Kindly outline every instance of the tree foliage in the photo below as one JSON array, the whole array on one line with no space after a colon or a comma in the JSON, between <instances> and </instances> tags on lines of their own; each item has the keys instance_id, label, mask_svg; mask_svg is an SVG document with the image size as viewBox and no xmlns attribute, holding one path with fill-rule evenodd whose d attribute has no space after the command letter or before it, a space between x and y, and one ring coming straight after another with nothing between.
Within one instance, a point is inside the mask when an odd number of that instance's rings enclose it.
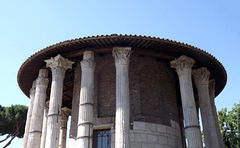
<instances>
[{"instance_id":1,"label":"tree foliage","mask_svg":"<svg viewBox=\"0 0 240 148\"><path fill-rule=\"evenodd\" d=\"M238 117L239 115L237 110L240 109L240 104L236 105L235 103L234 106L231 111L227 111L227 108L224 108L220 111L218 113L219 122L222 136L223 137L224 147L229 148L236 148L239 143L240 139L238 139L238 133L239 119Z\"/></svg>"},{"instance_id":2,"label":"tree foliage","mask_svg":"<svg viewBox=\"0 0 240 148\"><path fill-rule=\"evenodd\" d=\"M0 140L0 143L5 141L9 139L10 137L10 139L6 145L3 147L6 147L11 144L12 140L16 137L22 138L24 134L26 118L27 118L27 112L28 108L26 106L22 105L13 105L10 107L4 107L0 105L0 136L6 135L8 136L4 139Z\"/></svg>"}]
</instances>

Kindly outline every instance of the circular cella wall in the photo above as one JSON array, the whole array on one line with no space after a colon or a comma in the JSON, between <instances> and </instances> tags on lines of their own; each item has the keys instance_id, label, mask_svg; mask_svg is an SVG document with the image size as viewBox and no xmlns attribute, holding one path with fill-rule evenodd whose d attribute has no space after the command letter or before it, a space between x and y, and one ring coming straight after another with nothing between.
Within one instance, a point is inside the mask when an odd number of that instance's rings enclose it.
<instances>
[{"instance_id":1,"label":"circular cella wall","mask_svg":"<svg viewBox=\"0 0 240 148\"><path fill-rule=\"evenodd\" d=\"M186 114L184 118L184 109L181 94L181 85L179 80L179 76L171 66L170 62L184 55L196 61L192 66L192 70L206 67L210 73L209 80L214 80L215 84L211 97L213 98L219 94L225 86L227 78L225 69L219 61L207 52L187 44L165 39L151 37L131 35L121 35L111 34L113 35L87 37L61 42L45 48L34 54L23 63L18 73L18 83L22 91L29 97L33 81L37 79L39 69L47 69L49 72L48 78L49 82L46 93L46 101L50 100L52 77L51 71L46 65L45 60L55 57L59 54L65 58L74 62L71 70L66 70L63 83L62 100L61 107L66 107L71 109L70 133L68 139L68 147L77 147L79 122L81 111L79 111L80 96L81 88L82 72L80 63L83 59L83 55L85 51L93 51L95 66L93 77L93 93L92 98L93 102L91 123L93 131L89 127L90 134L93 139L93 148L101 141L96 141L96 135L99 135L101 129L104 133L108 129L108 145L114 148L117 141L116 134L116 98L118 90L116 86L116 71L115 60L112 53L114 47L127 47L131 49L129 65L127 69L128 73L129 89L129 115L127 115L129 123L129 132L127 132L130 148L136 147L140 148L149 147L186 147L185 136L186 125L184 125ZM194 98L195 110L198 111L201 103L196 85L192 83ZM211 109L216 110L213 102Z\"/></svg>"}]
</instances>

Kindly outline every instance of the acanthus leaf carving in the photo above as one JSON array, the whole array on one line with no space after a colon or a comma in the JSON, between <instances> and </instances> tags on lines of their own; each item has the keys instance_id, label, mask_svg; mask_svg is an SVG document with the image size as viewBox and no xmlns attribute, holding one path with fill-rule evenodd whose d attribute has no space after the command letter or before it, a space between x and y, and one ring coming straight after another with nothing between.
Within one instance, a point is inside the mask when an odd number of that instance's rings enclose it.
<instances>
[{"instance_id":1,"label":"acanthus leaf carving","mask_svg":"<svg viewBox=\"0 0 240 148\"><path fill-rule=\"evenodd\" d=\"M46 67L50 67L52 71L52 74L55 75L64 75L66 70L69 69L73 68L72 67L72 64L76 63L72 61L71 61L67 59L66 59L59 54L57 56L53 58L53 57L49 59L43 61L47 62L46 63Z\"/></svg>"},{"instance_id":2,"label":"acanthus leaf carving","mask_svg":"<svg viewBox=\"0 0 240 148\"><path fill-rule=\"evenodd\" d=\"M172 61L170 63L171 68L175 68L177 73L179 74L177 75L191 75L192 69L192 67L195 63L195 61L191 58L184 55L180 56L179 58Z\"/></svg>"},{"instance_id":3,"label":"acanthus leaf carving","mask_svg":"<svg viewBox=\"0 0 240 148\"><path fill-rule=\"evenodd\" d=\"M112 53L115 60L115 63L121 65L129 65L130 58L131 52L132 54L131 47L114 47Z\"/></svg>"},{"instance_id":4,"label":"acanthus leaf carving","mask_svg":"<svg viewBox=\"0 0 240 148\"><path fill-rule=\"evenodd\" d=\"M206 67L203 67L192 71L194 81L197 87L199 87L203 85L207 85L207 86L209 85L209 81L210 73Z\"/></svg>"}]
</instances>

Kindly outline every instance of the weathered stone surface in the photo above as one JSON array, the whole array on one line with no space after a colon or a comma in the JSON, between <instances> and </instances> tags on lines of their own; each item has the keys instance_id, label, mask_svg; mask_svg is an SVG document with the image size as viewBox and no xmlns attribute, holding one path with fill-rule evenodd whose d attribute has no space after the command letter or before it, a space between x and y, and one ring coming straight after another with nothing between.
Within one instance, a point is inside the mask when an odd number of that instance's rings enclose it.
<instances>
[{"instance_id":1,"label":"weathered stone surface","mask_svg":"<svg viewBox=\"0 0 240 148\"><path fill-rule=\"evenodd\" d=\"M48 121L47 132L45 148L54 148L58 147L59 141L60 116L61 112L62 102L63 82L65 74L65 72L67 69L71 69L74 62L70 61L69 60L64 58L60 55L58 55L55 57L44 61L47 63L46 66L51 68L52 74L52 81L50 99L49 110L48 117Z\"/></svg>"},{"instance_id":2,"label":"weathered stone surface","mask_svg":"<svg viewBox=\"0 0 240 148\"><path fill-rule=\"evenodd\" d=\"M166 146L175 147L181 148L182 146L181 141L182 143L182 137L177 135L181 135L181 131L179 131L175 128L164 125L156 124L154 124L155 125L154 127L159 127L160 131L152 131L145 129L139 129L134 126L140 127L138 126L140 125L144 125L144 127L153 127L153 126L153 123L150 123L144 122L135 121L133 124L133 130L131 130L131 136L133 140L131 140L131 145L138 143L139 148L148 147L162 147ZM175 122L173 121L171 122L175 124L175 126L180 126ZM166 129L170 129L171 132L166 133ZM161 131L165 131L164 133Z\"/></svg>"},{"instance_id":3,"label":"weathered stone surface","mask_svg":"<svg viewBox=\"0 0 240 148\"><path fill-rule=\"evenodd\" d=\"M65 107L61 109L61 121L60 126L59 141L59 146L57 147L62 148L66 148L66 142L67 136L66 138L67 134L67 126L68 118L71 112L71 110L69 108Z\"/></svg>"},{"instance_id":4,"label":"weathered stone surface","mask_svg":"<svg viewBox=\"0 0 240 148\"><path fill-rule=\"evenodd\" d=\"M115 60L116 74L116 104L115 125L115 139L116 137L115 144L115 148L126 148L130 147L130 132L129 134L130 126L130 108L129 87L129 72L128 72L130 57L131 52L131 48L127 47L114 47L113 50L113 56Z\"/></svg>"},{"instance_id":5,"label":"weathered stone surface","mask_svg":"<svg viewBox=\"0 0 240 148\"><path fill-rule=\"evenodd\" d=\"M49 106L49 102L48 100L45 104L45 109L44 118L43 123L44 121L43 126L43 130L41 138L41 148L45 148L46 137L47 131L47 126L48 114Z\"/></svg>"},{"instance_id":6,"label":"weathered stone surface","mask_svg":"<svg viewBox=\"0 0 240 148\"><path fill-rule=\"evenodd\" d=\"M48 71L45 69L41 69L40 68L38 77L36 80L36 90L34 98L34 103L33 107L32 114L29 131L29 136L27 144L27 148L39 148L40 146L42 129L43 119L44 110L46 97L46 91L48 84Z\"/></svg>"},{"instance_id":7,"label":"weathered stone surface","mask_svg":"<svg viewBox=\"0 0 240 148\"><path fill-rule=\"evenodd\" d=\"M209 91L212 109L215 123L217 133L219 145L220 148L223 148L224 146L222 137L219 124L218 118L217 111L215 103L215 79L213 79L209 81Z\"/></svg>"},{"instance_id":8,"label":"weathered stone surface","mask_svg":"<svg viewBox=\"0 0 240 148\"><path fill-rule=\"evenodd\" d=\"M192 67L195 62L194 60L190 58L185 56L182 56L170 62L172 68L175 68L179 78L179 80L181 95L182 104L184 119L184 125L187 137L188 145L189 147L193 148L197 148L202 147L202 141L200 129L197 114L194 96L193 91L191 74L192 72Z\"/></svg>"},{"instance_id":9,"label":"weathered stone surface","mask_svg":"<svg viewBox=\"0 0 240 148\"><path fill-rule=\"evenodd\" d=\"M134 126L133 127L134 130L144 130L145 132L145 122L133 122Z\"/></svg>"},{"instance_id":10,"label":"weathered stone surface","mask_svg":"<svg viewBox=\"0 0 240 148\"><path fill-rule=\"evenodd\" d=\"M94 89L94 74L95 68L94 53L91 51L85 51L83 54L83 59L81 62L82 75L81 80L80 100L79 107L78 129L77 138L77 144L84 148L87 147L91 148L92 146L93 123L93 117Z\"/></svg>"},{"instance_id":11,"label":"weathered stone surface","mask_svg":"<svg viewBox=\"0 0 240 148\"><path fill-rule=\"evenodd\" d=\"M73 147L75 140L77 137L77 126L78 122L79 106L79 101L81 82L81 69L80 62L76 63L76 66L74 70L74 83L73 92L72 107L71 118L70 129L69 136L67 144L69 148Z\"/></svg>"},{"instance_id":12,"label":"weathered stone surface","mask_svg":"<svg viewBox=\"0 0 240 148\"><path fill-rule=\"evenodd\" d=\"M202 67L204 68L200 68L193 71L193 75L194 81L196 85L198 91L198 95L201 113L201 117L203 126L203 130L205 139L205 143L206 147L220 147L219 144L216 128L213 112L210 100L209 91L209 84L210 72L206 69L208 68Z\"/></svg>"},{"instance_id":13,"label":"weathered stone surface","mask_svg":"<svg viewBox=\"0 0 240 148\"><path fill-rule=\"evenodd\" d=\"M34 98L36 90L36 81L34 81L32 85L32 87L30 91L30 99L29 106L27 114L27 118L26 122L24 135L23 142L23 148L27 147L27 143L28 139L29 131L31 121L32 113L34 102Z\"/></svg>"}]
</instances>

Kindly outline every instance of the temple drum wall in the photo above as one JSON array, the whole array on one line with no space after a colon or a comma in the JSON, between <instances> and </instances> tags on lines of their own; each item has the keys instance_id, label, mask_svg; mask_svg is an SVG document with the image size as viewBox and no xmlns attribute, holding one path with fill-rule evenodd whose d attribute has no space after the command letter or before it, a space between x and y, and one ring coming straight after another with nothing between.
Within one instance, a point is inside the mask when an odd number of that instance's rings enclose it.
<instances>
[{"instance_id":1,"label":"temple drum wall","mask_svg":"<svg viewBox=\"0 0 240 148\"><path fill-rule=\"evenodd\" d=\"M176 91L175 84L174 76L172 71L165 62L160 61L156 61L155 58L145 57L141 57L132 53L129 70L130 108L130 118L131 122L136 121L144 121L152 123L157 123L166 125L171 126L170 119L176 122L179 122L179 116L177 100L178 99ZM96 57L96 63L97 63L95 75L95 91L94 106L95 124L100 124L99 119L102 123L109 122L115 116L116 90L116 78L114 62L112 57L110 53L109 55L104 55L104 57ZM110 119L107 121L102 121L105 119Z\"/></svg>"},{"instance_id":2,"label":"temple drum wall","mask_svg":"<svg viewBox=\"0 0 240 148\"><path fill-rule=\"evenodd\" d=\"M158 147L171 148L175 147L185 148L187 143L188 147L197 148L202 147L202 139L199 122L203 124L205 143L205 147L212 147L216 146L222 148L223 144L218 123L214 99L223 89L226 84L227 76L226 72L222 64L214 57L205 51L190 45L166 39L162 39L153 37L111 34L104 36L88 37L65 41L48 47L34 54L25 61L18 72L18 83L23 92L29 97L29 89L38 91L39 87L31 87L35 80L41 80L39 84L49 81L49 85L45 84L40 97L37 93L29 98L35 102L29 104L35 111L40 104L37 102L41 101L42 109L39 115L43 116L44 103L49 100L49 106L45 106L45 113L49 112L44 122L44 126L47 125L43 130L34 128L34 124L27 123L25 133L23 147L32 147L30 143L39 143L34 147L39 148L41 139L37 135L43 133L47 138L42 137L41 147L66 147L66 134L68 118L71 114L70 128L67 147L97 147L132 148L160 148ZM34 116L35 114L29 113L29 121L36 123L42 123L42 119ZM49 75L43 78L37 75L42 73L39 69L49 72ZM201 110L201 116L202 122L200 122L198 117L199 109ZM29 134L35 138L27 138ZM34 101L36 97L38 101Z\"/></svg>"},{"instance_id":3,"label":"temple drum wall","mask_svg":"<svg viewBox=\"0 0 240 148\"><path fill-rule=\"evenodd\" d=\"M130 90L130 122L131 120L130 135L131 147L143 147L167 146L171 147L182 146L181 129L179 125L179 117L177 99L174 76L171 70L165 62L157 61L153 58L147 57L143 57L133 54L131 57L129 72ZM113 125L115 120L115 109L116 103L115 99L116 85L116 78L114 62L111 53L102 57L95 57L97 63L95 77L94 114L94 124L99 128L106 128L105 125L109 124ZM110 126L107 128L111 129L111 147L114 147L114 126ZM78 111L77 107L75 111Z\"/></svg>"}]
</instances>

